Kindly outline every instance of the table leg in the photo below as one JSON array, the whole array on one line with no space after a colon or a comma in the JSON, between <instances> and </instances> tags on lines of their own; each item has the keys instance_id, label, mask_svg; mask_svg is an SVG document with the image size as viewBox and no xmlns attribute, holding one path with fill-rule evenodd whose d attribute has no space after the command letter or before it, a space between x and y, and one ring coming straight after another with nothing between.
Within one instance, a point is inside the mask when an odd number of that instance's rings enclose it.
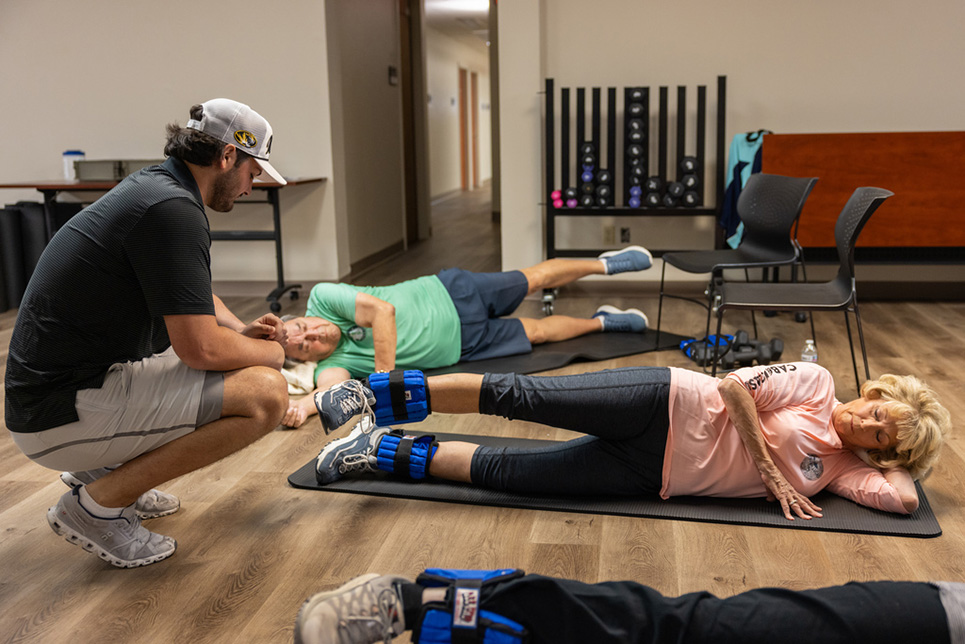
<instances>
[{"instance_id":1,"label":"table leg","mask_svg":"<svg viewBox=\"0 0 965 644\"><path fill-rule=\"evenodd\" d=\"M281 231L279 188L266 188L267 199L272 207L275 249L276 255L277 286L266 298L272 312L277 313L282 309L278 299L286 292L291 291L291 299L298 299L298 289L302 288L301 284L285 285L283 263Z\"/></svg>"}]
</instances>

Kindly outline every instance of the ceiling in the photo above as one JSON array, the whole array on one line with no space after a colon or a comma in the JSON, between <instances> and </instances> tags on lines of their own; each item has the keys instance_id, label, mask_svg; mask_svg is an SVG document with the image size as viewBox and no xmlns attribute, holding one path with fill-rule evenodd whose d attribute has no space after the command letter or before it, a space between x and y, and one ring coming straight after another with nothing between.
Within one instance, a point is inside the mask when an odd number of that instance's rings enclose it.
<instances>
[{"instance_id":1,"label":"ceiling","mask_svg":"<svg viewBox=\"0 0 965 644\"><path fill-rule=\"evenodd\" d=\"M428 26L454 37L472 36L488 43L489 0L425 0L425 19Z\"/></svg>"}]
</instances>

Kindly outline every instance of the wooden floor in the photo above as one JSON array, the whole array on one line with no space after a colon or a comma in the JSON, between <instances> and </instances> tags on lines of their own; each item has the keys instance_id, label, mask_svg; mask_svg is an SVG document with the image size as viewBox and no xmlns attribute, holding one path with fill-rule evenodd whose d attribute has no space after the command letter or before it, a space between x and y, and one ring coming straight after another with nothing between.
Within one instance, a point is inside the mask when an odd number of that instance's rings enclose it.
<instances>
[{"instance_id":1,"label":"wooden floor","mask_svg":"<svg viewBox=\"0 0 965 644\"><path fill-rule=\"evenodd\" d=\"M861 580L892 579L965 581L964 445L962 431L955 428L942 461L924 486L945 534L926 540L467 506L298 490L288 486L285 477L315 456L326 439L316 418L300 430L275 432L236 455L163 486L183 500L180 513L148 522L152 529L177 538L179 551L164 563L133 570L118 570L53 535L44 514L65 490L56 473L33 464L18 451L5 432L0 443L0 642L290 642L294 615L306 596L368 571L414 575L427 566L474 568L520 567L528 571L586 580L634 579L670 595L705 589L724 596L768 584L798 589ZM965 303L863 302L872 372L918 373L935 387L956 419L965 417L958 373L965 350ZM442 202L434 219L435 238L358 278L363 283L388 283L455 264L478 270L494 270L498 263L498 236L482 191L468 196L468 208L458 199ZM433 415L418 429L559 439L567 432L487 417ZM833 371L842 401L854 396L854 382L840 313L817 317L821 363ZM692 366L680 352L669 351L568 367L555 374L637 365ZM793 359L809 333L806 327L785 315L760 320L763 335L783 337ZM699 332L704 320L699 308L672 301L664 324L682 335ZM559 313L590 315L602 300L582 289L571 295L564 289L556 306ZM656 296L648 290L607 300L619 306L636 305L656 319ZM264 298L228 298L228 304L245 320L263 312ZM0 314L0 359L4 363L15 312ZM528 299L518 313L539 316L539 302ZM728 316L729 329L749 327L747 318ZM285 303L291 313L305 300Z\"/></svg>"}]
</instances>

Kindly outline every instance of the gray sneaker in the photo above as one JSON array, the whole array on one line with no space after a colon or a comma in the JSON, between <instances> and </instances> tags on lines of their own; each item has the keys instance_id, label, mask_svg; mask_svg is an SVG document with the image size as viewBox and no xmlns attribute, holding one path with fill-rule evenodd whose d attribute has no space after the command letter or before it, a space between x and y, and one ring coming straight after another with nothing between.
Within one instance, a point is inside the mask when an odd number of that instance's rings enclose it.
<instances>
[{"instance_id":1,"label":"gray sneaker","mask_svg":"<svg viewBox=\"0 0 965 644\"><path fill-rule=\"evenodd\" d=\"M47 520L54 532L64 537L67 541L95 554L117 567L130 568L156 563L174 554L177 544L173 538L151 532L142 526L136 515L133 505L125 508L120 518L102 518L92 515L79 503L79 488L75 487L63 495L55 506L47 511Z\"/></svg>"},{"instance_id":2,"label":"gray sneaker","mask_svg":"<svg viewBox=\"0 0 965 644\"><path fill-rule=\"evenodd\" d=\"M353 429L351 433L344 438L331 441L322 448L316 460L316 479L319 484L323 485L336 481L348 472L377 472L377 460L376 453L379 442L383 435L396 430L374 426L369 419L363 418Z\"/></svg>"},{"instance_id":3,"label":"gray sneaker","mask_svg":"<svg viewBox=\"0 0 965 644\"><path fill-rule=\"evenodd\" d=\"M621 250L617 250L605 252L598 256L604 263L606 267L606 274L611 275L626 272L634 272L649 269L652 265L652 253L644 247L638 246L629 246Z\"/></svg>"},{"instance_id":4,"label":"gray sneaker","mask_svg":"<svg viewBox=\"0 0 965 644\"><path fill-rule=\"evenodd\" d=\"M314 402L319 414L322 426L326 434L342 426L355 416L361 414L374 419L374 413L371 406L376 403L376 397L372 391L357 380L348 380L332 386L327 391L314 393Z\"/></svg>"},{"instance_id":5,"label":"gray sneaker","mask_svg":"<svg viewBox=\"0 0 965 644\"><path fill-rule=\"evenodd\" d=\"M603 305L598 308L596 312L592 317L602 319L604 332L626 332L643 333L648 327L648 317L641 311L634 308L623 310L617 308L611 305Z\"/></svg>"},{"instance_id":6,"label":"gray sneaker","mask_svg":"<svg viewBox=\"0 0 965 644\"><path fill-rule=\"evenodd\" d=\"M152 489L140 496L135 504L135 508L138 518L143 520L171 515L179 510L180 504L178 497L162 491ZM77 487L81 485L89 484L113 470L115 468L99 468L93 470L74 472L62 472L60 477L63 482L70 487Z\"/></svg>"},{"instance_id":7,"label":"gray sneaker","mask_svg":"<svg viewBox=\"0 0 965 644\"><path fill-rule=\"evenodd\" d=\"M297 614L294 632L294 644L374 644L378 642L389 642L405 630L402 600L397 582L409 582L406 578L372 573L354 579L335 590L316 594L306 600Z\"/></svg>"}]
</instances>

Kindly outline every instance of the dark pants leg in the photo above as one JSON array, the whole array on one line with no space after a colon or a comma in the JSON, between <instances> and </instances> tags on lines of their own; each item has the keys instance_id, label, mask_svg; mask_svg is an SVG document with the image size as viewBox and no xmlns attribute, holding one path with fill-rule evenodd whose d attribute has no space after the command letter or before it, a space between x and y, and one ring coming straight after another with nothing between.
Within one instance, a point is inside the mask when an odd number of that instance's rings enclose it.
<instances>
[{"instance_id":1,"label":"dark pants leg","mask_svg":"<svg viewBox=\"0 0 965 644\"><path fill-rule=\"evenodd\" d=\"M949 643L947 620L936 586L926 583L904 582L857 583L800 592L774 588L752 590L723 600L704 592L669 598L648 587L632 582L611 582L591 584L532 575L495 585L482 599L482 608L519 622L530 631L530 643L656 643L770 644L777 642L793 644L874 642Z\"/></svg>"},{"instance_id":2,"label":"dark pants leg","mask_svg":"<svg viewBox=\"0 0 965 644\"><path fill-rule=\"evenodd\" d=\"M491 488L528 493L577 494L641 494L659 491L669 419L670 370L665 368L629 368L568 376L540 377L511 374L485 374L480 396L480 413L530 421L591 434L586 437L533 449L480 447L474 455L471 472L473 483Z\"/></svg>"}]
</instances>

